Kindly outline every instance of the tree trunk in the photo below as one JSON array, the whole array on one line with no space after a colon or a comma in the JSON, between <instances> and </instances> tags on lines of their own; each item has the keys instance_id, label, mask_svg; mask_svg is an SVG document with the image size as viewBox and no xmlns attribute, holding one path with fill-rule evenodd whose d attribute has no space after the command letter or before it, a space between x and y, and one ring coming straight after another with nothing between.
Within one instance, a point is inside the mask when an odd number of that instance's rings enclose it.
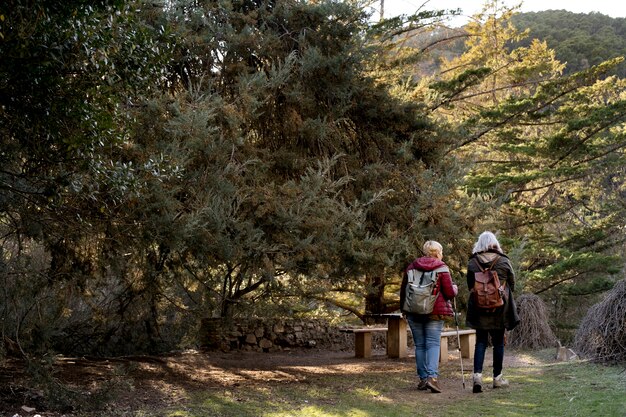
<instances>
[{"instance_id":1,"label":"tree trunk","mask_svg":"<svg viewBox=\"0 0 626 417\"><path fill-rule=\"evenodd\" d=\"M384 292L386 283L384 278L380 275L366 276L366 288L367 292L365 298L365 315L363 319L365 324L386 323L386 319L381 317L371 317L374 315L382 314L386 313L386 305L384 299Z\"/></svg>"}]
</instances>

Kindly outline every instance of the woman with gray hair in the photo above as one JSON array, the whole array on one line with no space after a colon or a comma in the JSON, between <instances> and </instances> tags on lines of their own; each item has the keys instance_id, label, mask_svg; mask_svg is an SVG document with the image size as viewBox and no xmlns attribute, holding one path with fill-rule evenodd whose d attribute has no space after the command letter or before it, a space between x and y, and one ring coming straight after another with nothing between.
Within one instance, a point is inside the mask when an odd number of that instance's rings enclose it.
<instances>
[{"instance_id":1,"label":"woman with gray hair","mask_svg":"<svg viewBox=\"0 0 626 417\"><path fill-rule=\"evenodd\" d=\"M515 278L510 260L503 252L496 236L491 232L485 231L479 237L474 246L467 268L467 283L470 293L467 316L467 325L476 330L476 341L474 353L473 386L473 393L482 393L482 376L485 353L489 344L489 337L493 346L493 388L507 387L509 383L502 374L505 338L505 331L512 329L520 322L512 295L515 285ZM504 292L504 304L500 307L488 309L480 308L475 299L475 274L487 269L496 271L499 280Z\"/></svg>"}]
</instances>

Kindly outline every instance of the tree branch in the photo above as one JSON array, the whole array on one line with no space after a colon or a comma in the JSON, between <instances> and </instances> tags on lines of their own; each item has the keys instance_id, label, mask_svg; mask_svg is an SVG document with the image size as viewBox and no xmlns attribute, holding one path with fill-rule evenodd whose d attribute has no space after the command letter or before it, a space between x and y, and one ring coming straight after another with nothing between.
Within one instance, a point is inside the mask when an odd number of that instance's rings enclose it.
<instances>
[{"instance_id":1,"label":"tree branch","mask_svg":"<svg viewBox=\"0 0 626 417\"><path fill-rule=\"evenodd\" d=\"M543 288L533 293L537 295L550 289L555 287L560 284L569 280L574 279L579 276L583 273L579 273L572 276L569 276L565 278L560 279Z\"/></svg>"}]
</instances>

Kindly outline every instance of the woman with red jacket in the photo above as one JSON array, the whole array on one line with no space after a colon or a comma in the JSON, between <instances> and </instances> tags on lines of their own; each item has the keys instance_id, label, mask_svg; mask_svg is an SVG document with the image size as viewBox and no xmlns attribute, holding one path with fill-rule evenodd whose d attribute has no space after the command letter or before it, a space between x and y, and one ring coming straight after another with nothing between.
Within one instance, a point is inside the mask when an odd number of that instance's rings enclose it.
<instances>
[{"instance_id":1,"label":"woman with red jacket","mask_svg":"<svg viewBox=\"0 0 626 417\"><path fill-rule=\"evenodd\" d=\"M453 316L453 310L449 300L453 299L458 292L458 288L453 282L445 264L442 260L443 256L443 250L442 245L435 241L426 241L423 247L423 251L426 256L415 259L406 269L403 278L400 294L400 301L401 309L410 327L415 347L415 355L417 374L419 378L418 390L425 390L429 389L434 393L441 393L441 388L438 382L438 372L440 345L440 338L445 316ZM408 282L408 271L413 269L424 271L432 271L436 269L445 269L438 273L434 291L437 295L433 309L430 314L417 314L404 311L404 303L406 296L406 286Z\"/></svg>"}]
</instances>

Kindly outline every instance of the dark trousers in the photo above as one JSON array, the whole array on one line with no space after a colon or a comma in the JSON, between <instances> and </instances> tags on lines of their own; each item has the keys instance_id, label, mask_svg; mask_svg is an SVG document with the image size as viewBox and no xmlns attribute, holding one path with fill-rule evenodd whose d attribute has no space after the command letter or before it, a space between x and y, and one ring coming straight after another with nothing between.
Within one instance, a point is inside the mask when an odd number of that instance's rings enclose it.
<instances>
[{"instance_id":1,"label":"dark trousers","mask_svg":"<svg viewBox=\"0 0 626 417\"><path fill-rule=\"evenodd\" d=\"M489 344L489 336L491 336L491 340L493 347L493 376L495 377L501 374L502 372L504 353L504 338L505 330L486 330L476 329L476 342L474 354L474 373L482 373L484 361L485 353Z\"/></svg>"}]
</instances>

